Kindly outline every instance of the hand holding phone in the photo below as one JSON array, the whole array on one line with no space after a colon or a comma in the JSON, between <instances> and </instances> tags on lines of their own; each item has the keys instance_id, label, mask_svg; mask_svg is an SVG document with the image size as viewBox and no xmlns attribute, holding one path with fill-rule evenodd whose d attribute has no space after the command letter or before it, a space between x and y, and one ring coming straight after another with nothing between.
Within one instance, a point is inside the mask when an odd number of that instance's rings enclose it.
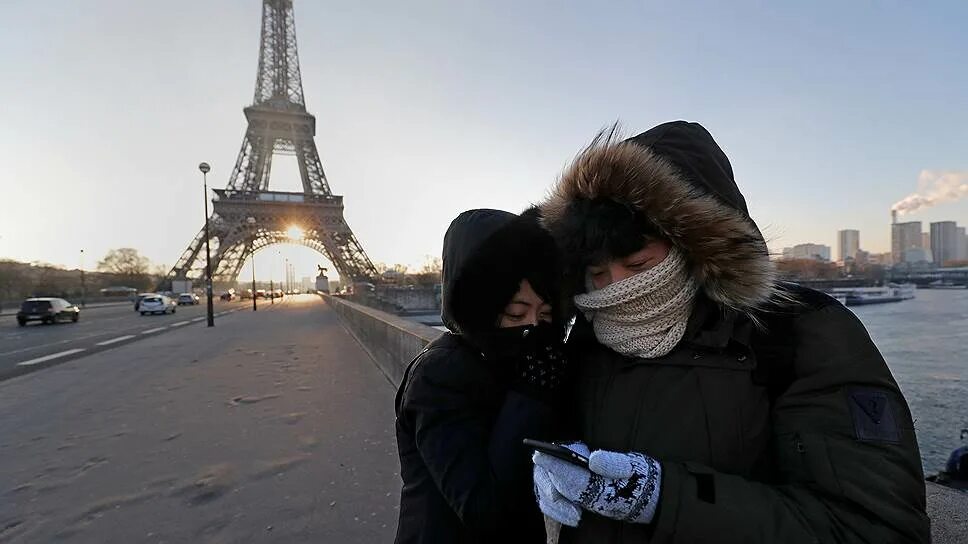
<instances>
[{"instance_id":1,"label":"hand holding phone","mask_svg":"<svg viewBox=\"0 0 968 544\"><path fill-rule=\"evenodd\" d=\"M523 442L526 446L530 447L538 451L587 469L589 468L589 462L587 457L581 455L562 445L543 441L528 439L524 439Z\"/></svg>"}]
</instances>

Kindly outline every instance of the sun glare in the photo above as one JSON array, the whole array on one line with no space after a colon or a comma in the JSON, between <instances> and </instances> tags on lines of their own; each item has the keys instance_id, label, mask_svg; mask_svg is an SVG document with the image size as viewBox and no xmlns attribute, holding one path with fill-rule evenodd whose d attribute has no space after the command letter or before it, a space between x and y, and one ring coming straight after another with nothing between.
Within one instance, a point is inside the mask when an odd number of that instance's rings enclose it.
<instances>
[{"instance_id":1,"label":"sun glare","mask_svg":"<svg viewBox=\"0 0 968 544\"><path fill-rule=\"evenodd\" d=\"M301 240L304 235L304 231L300 227L296 226L290 226L288 230L287 229L287 234L290 239L297 240Z\"/></svg>"}]
</instances>

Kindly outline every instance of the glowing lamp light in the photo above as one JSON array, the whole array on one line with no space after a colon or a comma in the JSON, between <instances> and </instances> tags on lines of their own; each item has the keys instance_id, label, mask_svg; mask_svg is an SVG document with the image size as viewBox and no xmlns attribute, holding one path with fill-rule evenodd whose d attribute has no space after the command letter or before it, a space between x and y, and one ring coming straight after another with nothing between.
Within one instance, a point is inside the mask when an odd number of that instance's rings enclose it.
<instances>
[{"instance_id":1,"label":"glowing lamp light","mask_svg":"<svg viewBox=\"0 0 968 544\"><path fill-rule=\"evenodd\" d=\"M290 226L287 232L287 236L291 239L297 240L301 240L304 235L304 231L300 227L296 226Z\"/></svg>"}]
</instances>

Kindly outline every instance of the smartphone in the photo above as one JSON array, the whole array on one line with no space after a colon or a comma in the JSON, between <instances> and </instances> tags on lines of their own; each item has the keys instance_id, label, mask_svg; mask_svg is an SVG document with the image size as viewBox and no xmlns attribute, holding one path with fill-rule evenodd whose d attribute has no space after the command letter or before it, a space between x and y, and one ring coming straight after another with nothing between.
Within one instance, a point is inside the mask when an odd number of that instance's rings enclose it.
<instances>
[{"instance_id":1,"label":"smartphone","mask_svg":"<svg viewBox=\"0 0 968 544\"><path fill-rule=\"evenodd\" d=\"M523 443L529 447L546 454L566 461L581 467L588 469L589 465L588 459L564 446L558 444L536 440L528 439L524 439Z\"/></svg>"}]
</instances>

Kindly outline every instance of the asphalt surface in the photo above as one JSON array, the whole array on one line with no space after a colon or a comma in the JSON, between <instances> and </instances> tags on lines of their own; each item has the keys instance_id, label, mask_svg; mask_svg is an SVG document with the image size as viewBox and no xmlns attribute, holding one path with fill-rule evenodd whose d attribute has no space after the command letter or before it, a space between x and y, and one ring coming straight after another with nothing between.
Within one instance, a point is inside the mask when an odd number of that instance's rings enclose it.
<instances>
[{"instance_id":1,"label":"asphalt surface","mask_svg":"<svg viewBox=\"0 0 968 544\"><path fill-rule=\"evenodd\" d=\"M203 299L199 305L179 306L174 314L140 316L133 308L133 304L111 305L82 309L78 323L65 322L49 325L31 321L24 327L19 326L14 315L0 317L0 380L37 370L115 347L119 344L134 342L148 335L160 334L184 326L205 326L206 306ZM223 315L234 310L249 309L251 303L215 301L215 312Z\"/></svg>"},{"instance_id":2,"label":"asphalt surface","mask_svg":"<svg viewBox=\"0 0 968 544\"><path fill-rule=\"evenodd\" d=\"M0 383L0 542L176 543L307 542L373 543L393 541L400 483L393 428L393 388L320 298L305 295L286 298L282 304L260 306L259 312L239 311L221 317L213 329L197 323L104 346L105 350ZM168 323L164 317L117 316L119 322ZM112 331L120 336L131 333L126 329ZM170 322L184 319L181 311Z\"/></svg>"}]
</instances>

